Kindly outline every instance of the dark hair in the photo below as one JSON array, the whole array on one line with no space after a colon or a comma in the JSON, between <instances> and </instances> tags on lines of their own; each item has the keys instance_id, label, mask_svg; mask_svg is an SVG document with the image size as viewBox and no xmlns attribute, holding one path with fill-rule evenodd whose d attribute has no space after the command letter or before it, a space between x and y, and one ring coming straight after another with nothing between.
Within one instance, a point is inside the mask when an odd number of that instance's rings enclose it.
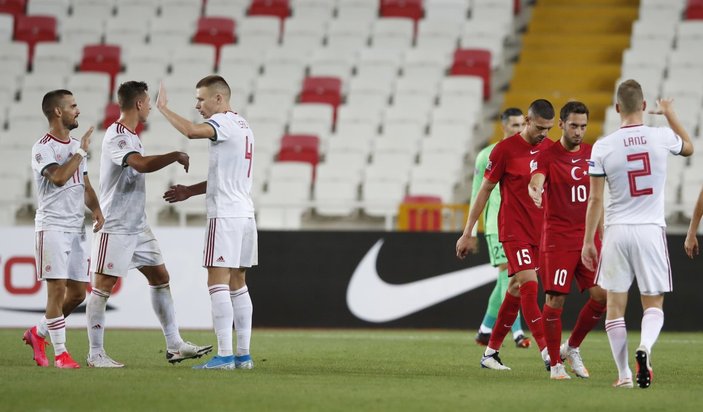
<instances>
[{"instance_id":1,"label":"dark hair","mask_svg":"<svg viewBox=\"0 0 703 412\"><path fill-rule=\"evenodd\" d=\"M216 75L210 75L203 78L196 84L196 88L206 87L211 88L211 87L217 89L220 93L225 94L229 97L231 94L231 90L228 84L222 76Z\"/></svg>"},{"instance_id":2,"label":"dark hair","mask_svg":"<svg viewBox=\"0 0 703 412\"><path fill-rule=\"evenodd\" d=\"M642 104L644 100L643 93L641 86L638 82L630 78L619 85L617 91L617 103L619 104L620 112L626 114L634 113L642 110Z\"/></svg>"},{"instance_id":3,"label":"dark hair","mask_svg":"<svg viewBox=\"0 0 703 412\"><path fill-rule=\"evenodd\" d=\"M137 100L147 93L148 87L145 82L137 81L127 81L120 85L117 93L118 95L118 103L121 110L126 110L132 108L135 104Z\"/></svg>"},{"instance_id":4,"label":"dark hair","mask_svg":"<svg viewBox=\"0 0 703 412\"><path fill-rule=\"evenodd\" d=\"M539 117L546 120L550 120L554 118L555 114L554 108L552 104L548 100L544 99L538 99L531 103L528 110L528 114L533 117Z\"/></svg>"},{"instance_id":5,"label":"dark hair","mask_svg":"<svg viewBox=\"0 0 703 412\"><path fill-rule=\"evenodd\" d=\"M589 115L589 111L586 105L579 101L569 101L561 108L560 113L560 120L565 122L569 115L573 113L576 114L586 114L587 118Z\"/></svg>"},{"instance_id":6,"label":"dark hair","mask_svg":"<svg viewBox=\"0 0 703 412\"><path fill-rule=\"evenodd\" d=\"M72 97L72 92L68 90L64 89L58 89L49 92L45 94L42 100L42 110L45 116L50 120L53 112L55 108L61 106L61 102L64 96L71 95Z\"/></svg>"},{"instance_id":7,"label":"dark hair","mask_svg":"<svg viewBox=\"0 0 703 412\"><path fill-rule=\"evenodd\" d=\"M508 121L509 117L519 116L523 116L523 112L518 108L512 107L505 109L501 115L501 122L505 124Z\"/></svg>"}]
</instances>

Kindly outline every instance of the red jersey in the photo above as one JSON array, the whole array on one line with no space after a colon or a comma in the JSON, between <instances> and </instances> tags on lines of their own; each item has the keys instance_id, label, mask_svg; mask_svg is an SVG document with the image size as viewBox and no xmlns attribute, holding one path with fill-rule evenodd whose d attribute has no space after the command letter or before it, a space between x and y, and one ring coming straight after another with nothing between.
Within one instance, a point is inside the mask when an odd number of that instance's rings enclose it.
<instances>
[{"instance_id":1,"label":"red jersey","mask_svg":"<svg viewBox=\"0 0 703 412\"><path fill-rule=\"evenodd\" d=\"M531 174L540 173L545 176L544 223L542 243L542 251L558 251L581 250L585 229L585 219L590 188L590 179L588 175L588 161L591 155L592 145L582 142L578 151L572 152L567 151L559 142L538 155L536 161L536 168Z\"/></svg>"},{"instance_id":2,"label":"red jersey","mask_svg":"<svg viewBox=\"0 0 703 412\"><path fill-rule=\"evenodd\" d=\"M539 145L531 145L518 133L499 142L491 152L484 176L489 181L500 184L501 204L498 215L499 237L500 242L522 241L535 246L539 246L543 219L543 210L535 206L528 192L528 185L531 177L530 172L535 159L540 152L544 151L554 143L550 139L544 139Z\"/></svg>"}]
</instances>

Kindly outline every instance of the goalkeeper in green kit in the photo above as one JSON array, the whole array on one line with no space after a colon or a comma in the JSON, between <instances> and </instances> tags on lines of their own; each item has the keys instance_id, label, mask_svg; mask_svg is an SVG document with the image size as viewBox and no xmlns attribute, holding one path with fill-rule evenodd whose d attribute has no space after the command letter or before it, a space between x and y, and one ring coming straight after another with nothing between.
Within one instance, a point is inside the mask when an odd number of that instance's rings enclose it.
<instances>
[{"instance_id":1,"label":"goalkeeper in green kit","mask_svg":"<svg viewBox=\"0 0 703 412\"><path fill-rule=\"evenodd\" d=\"M500 307L507 291L508 281L507 261L501 244L498 239L498 229L497 218L501 201L500 190L493 190L483 213L484 223L484 232L491 264L499 269L498 279L489 299L488 306L481 325L475 339L476 343L483 346L487 345ZM501 114L501 120L503 131L503 138L511 136L521 131L525 125L525 119L521 110L516 108L508 108ZM473 205L480 187L488 161L489 155L496 144L492 144L480 151L476 159L470 204ZM521 317L519 314L512 327L513 337L518 348L529 348L531 341L525 336L521 326ZM474 253L478 248L474 244Z\"/></svg>"}]
</instances>

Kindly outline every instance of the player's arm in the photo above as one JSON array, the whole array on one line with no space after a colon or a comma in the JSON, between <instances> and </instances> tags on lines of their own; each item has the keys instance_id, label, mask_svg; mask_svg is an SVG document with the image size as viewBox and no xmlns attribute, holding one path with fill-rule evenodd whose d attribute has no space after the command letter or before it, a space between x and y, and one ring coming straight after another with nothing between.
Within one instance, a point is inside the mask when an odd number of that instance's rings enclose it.
<instances>
[{"instance_id":1,"label":"player's arm","mask_svg":"<svg viewBox=\"0 0 703 412\"><path fill-rule=\"evenodd\" d=\"M208 123L203 123L197 124L190 121L170 110L167 105L168 104L167 95L164 85L161 82L156 105L159 110L167 120L171 124L182 134L190 139L214 139L216 136L216 132L213 126Z\"/></svg>"},{"instance_id":2,"label":"player's arm","mask_svg":"<svg viewBox=\"0 0 703 412\"><path fill-rule=\"evenodd\" d=\"M686 157L691 156L694 150L691 138L680 122L673 108L673 99L657 99L657 108L656 110L649 112L653 114L661 114L665 116L670 127L682 140L682 147L679 155Z\"/></svg>"},{"instance_id":3,"label":"player's arm","mask_svg":"<svg viewBox=\"0 0 703 412\"><path fill-rule=\"evenodd\" d=\"M93 231L98 232L102 227L104 223L104 217L101 210L97 196L91 184L87 174L84 174L85 189L84 200L86 207L91 211L94 220Z\"/></svg>"},{"instance_id":4,"label":"player's arm","mask_svg":"<svg viewBox=\"0 0 703 412\"><path fill-rule=\"evenodd\" d=\"M685 241L684 246L687 255L691 258L699 254L699 247L696 235L701 219L703 216L703 188L699 195L698 199L694 208L693 213Z\"/></svg>"},{"instance_id":5,"label":"player's arm","mask_svg":"<svg viewBox=\"0 0 703 412\"><path fill-rule=\"evenodd\" d=\"M582 250L582 260L585 266L590 270L595 270L597 259L597 252L594 241L594 237L600 221L603 215L603 199L605 180L605 176L590 176L590 191L586 215L585 227L585 231Z\"/></svg>"},{"instance_id":6,"label":"player's arm","mask_svg":"<svg viewBox=\"0 0 703 412\"><path fill-rule=\"evenodd\" d=\"M472 235L473 229L485 207L489 197L498 182L492 182L484 177L474 203L470 206L469 216L463 232L456 244L456 251L457 257L463 259L468 253L471 248L472 244L476 242L476 237Z\"/></svg>"},{"instance_id":7,"label":"player's arm","mask_svg":"<svg viewBox=\"0 0 703 412\"><path fill-rule=\"evenodd\" d=\"M529 195L537 207L542 207L542 197L544 184L546 177L542 172L535 172L532 176L528 185L528 189Z\"/></svg>"},{"instance_id":8,"label":"player's arm","mask_svg":"<svg viewBox=\"0 0 703 412\"><path fill-rule=\"evenodd\" d=\"M90 127L82 137L81 140L79 152L74 154L69 160L61 165L55 164L47 166L42 171L43 176L56 186L61 187L73 176L78 169L89 147L90 142L90 138L94 128Z\"/></svg>"},{"instance_id":9,"label":"player's arm","mask_svg":"<svg viewBox=\"0 0 703 412\"><path fill-rule=\"evenodd\" d=\"M160 155L143 156L137 152L133 152L126 154L123 163L133 168L138 172L143 173L149 173L157 171L171 164L176 162L184 166L185 171L187 172L189 167L189 156L183 152L176 151Z\"/></svg>"},{"instance_id":10,"label":"player's arm","mask_svg":"<svg viewBox=\"0 0 703 412\"><path fill-rule=\"evenodd\" d=\"M190 186L181 185L177 185L171 186L169 190L164 193L163 197L168 203L173 203L185 200L193 196L205 194L207 187L207 180Z\"/></svg>"}]
</instances>

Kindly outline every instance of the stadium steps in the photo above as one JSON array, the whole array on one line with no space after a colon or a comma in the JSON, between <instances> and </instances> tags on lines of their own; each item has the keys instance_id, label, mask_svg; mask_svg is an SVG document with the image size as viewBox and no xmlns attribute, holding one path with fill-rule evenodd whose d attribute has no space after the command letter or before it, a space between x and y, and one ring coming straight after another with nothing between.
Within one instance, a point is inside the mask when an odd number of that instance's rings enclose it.
<instances>
[{"instance_id":1,"label":"stadium steps","mask_svg":"<svg viewBox=\"0 0 703 412\"><path fill-rule=\"evenodd\" d=\"M518 107L525 110L533 100L543 97L549 99L557 110L569 100L579 99L588 105L591 112L587 140L593 142L602 132L606 108L612 104L614 86L621 73L621 58L623 50L629 47L632 24L638 17L638 0L593 0L579 6L568 0L541 0L535 4L527 30L522 39L522 49L502 107ZM560 133L556 127L550 134L554 140ZM493 141L500 139L500 128L497 128Z\"/></svg>"}]
</instances>

